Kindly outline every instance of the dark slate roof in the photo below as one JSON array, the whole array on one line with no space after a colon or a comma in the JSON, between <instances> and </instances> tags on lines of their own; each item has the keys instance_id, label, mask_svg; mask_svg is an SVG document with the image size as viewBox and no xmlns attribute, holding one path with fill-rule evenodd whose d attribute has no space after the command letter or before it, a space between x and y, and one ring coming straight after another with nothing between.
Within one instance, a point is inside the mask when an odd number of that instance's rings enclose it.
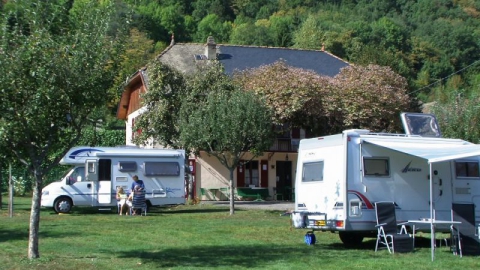
<instances>
[{"instance_id":1,"label":"dark slate roof","mask_svg":"<svg viewBox=\"0 0 480 270\"><path fill-rule=\"evenodd\" d=\"M244 46L226 45L217 44L217 49L218 59L224 66L227 73L232 74L234 70L244 70L250 68L256 68L264 65L268 65L280 60L285 61L287 65L291 66L315 71L318 74L332 77L339 73L341 68L349 66L347 62L325 51L313 50L306 50L282 48ZM178 43L172 45L159 55L157 59L176 68L181 71L187 73L194 72L196 64L209 60L202 60L205 52L205 44L191 44Z\"/></svg>"},{"instance_id":2,"label":"dark slate roof","mask_svg":"<svg viewBox=\"0 0 480 270\"><path fill-rule=\"evenodd\" d=\"M341 68L348 66L348 63L324 51L303 50L278 48L256 47L228 46L220 46L219 48L220 52L218 56L219 61L223 64L227 73L231 74L235 70L243 70L271 64L282 59L287 65L295 67L314 71L319 74L332 77L339 73Z\"/></svg>"}]
</instances>

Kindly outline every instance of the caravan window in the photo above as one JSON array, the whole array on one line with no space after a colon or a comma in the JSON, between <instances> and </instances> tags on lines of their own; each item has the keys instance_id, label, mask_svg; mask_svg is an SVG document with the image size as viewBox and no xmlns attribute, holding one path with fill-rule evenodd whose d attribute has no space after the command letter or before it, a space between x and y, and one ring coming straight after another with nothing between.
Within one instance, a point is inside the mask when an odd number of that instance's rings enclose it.
<instances>
[{"instance_id":1,"label":"caravan window","mask_svg":"<svg viewBox=\"0 0 480 270\"><path fill-rule=\"evenodd\" d=\"M480 177L479 170L479 163L476 161L464 161L462 162L455 162L456 176L459 177L478 178Z\"/></svg>"},{"instance_id":2,"label":"caravan window","mask_svg":"<svg viewBox=\"0 0 480 270\"><path fill-rule=\"evenodd\" d=\"M134 161L121 161L118 163L118 167L119 171L124 172L133 172L137 170L137 163Z\"/></svg>"},{"instance_id":3,"label":"caravan window","mask_svg":"<svg viewBox=\"0 0 480 270\"><path fill-rule=\"evenodd\" d=\"M144 175L147 176L179 176L180 174L180 166L178 162L145 162L144 165Z\"/></svg>"},{"instance_id":4,"label":"caravan window","mask_svg":"<svg viewBox=\"0 0 480 270\"><path fill-rule=\"evenodd\" d=\"M363 160L364 175L367 176L389 176L389 160L388 158L368 157L364 157Z\"/></svg>"},{"instance_id":5,"label":"caravan window","mask_svg":"<svg viewBox=\"0 0 480 270\"><path fill-rule=\"evenodd\" d=\"M303 165L303 169L302 182L306 182L323 181L323 178L324 162L322 161L318 162L304 163Z\"/></svg>"}]
</instances>

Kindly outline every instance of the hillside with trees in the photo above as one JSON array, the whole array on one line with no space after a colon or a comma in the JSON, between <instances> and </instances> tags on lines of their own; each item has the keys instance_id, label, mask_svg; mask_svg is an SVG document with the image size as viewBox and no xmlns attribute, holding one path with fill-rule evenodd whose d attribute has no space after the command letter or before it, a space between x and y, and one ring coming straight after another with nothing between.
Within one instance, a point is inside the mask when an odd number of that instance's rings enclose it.
<instances>
[{"instance_id":1,"label":"hillside with trees","mask_svg":"<svg viewBox=\"0 0 480 270\"><path fill-rule=\"evenodd\" d=\"M407 79L412 92L426 102L435 100L438 96L454 90L463 89L468 92L478 77L478 66L470 66L480 58L480 30L480 1L421 0L417 1L393 1L337 0L315 1L253 0L185 0L181 1L165 0L124 0L133 8L136 15L132 25L154 42L159 49L169 43L173 32L176 42L195 42L204 43L209 35L214 36L217 42L241 45L250 45L300 48L305 49L321 49L323 45L326 50L341 58L358 65L376 64L382 66L388 66ZM458 71L456 76L448 77ZM442 80L447 77L451 80Z\"/></svg>"}]
</instances>

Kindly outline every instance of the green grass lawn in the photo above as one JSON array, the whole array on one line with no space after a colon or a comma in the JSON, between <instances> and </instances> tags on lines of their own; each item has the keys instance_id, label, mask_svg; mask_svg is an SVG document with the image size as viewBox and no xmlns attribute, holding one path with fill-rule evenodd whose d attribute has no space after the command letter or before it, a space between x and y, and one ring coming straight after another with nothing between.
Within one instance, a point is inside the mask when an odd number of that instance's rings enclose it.
<instances>
[{"instance_id":1,"label":"green grass lawn","mask_svg":"<svg viewBox=\"0 0 480 270\"><path fill-rule=\"evenodd\" d=\"M9 219L5 196L4 204L0 214L0 269L198 269L344 269L480 269L480 257L460 257L452 255L447 247L437 248L435 262L431 261L429 239L417 237L419 245L413 253L391 255L384 249L374 253L375 239L365 239L363 247L346 249L340 241L337 234L326 232L316 232L317 244L309 247L303 242L305 230L291 229L289 216L282 216L279 211L245 210L237 209L235 216L230 216L228 207L208 205L194 205L152 209L148 216L119 216L112 212L107 213L85 208L76 208L71 214L59 215L48 209L42 210L40 228L40 260L27 260L28 232L30 198L15 198L14 217Z\"/></svg>"}]
</instances>

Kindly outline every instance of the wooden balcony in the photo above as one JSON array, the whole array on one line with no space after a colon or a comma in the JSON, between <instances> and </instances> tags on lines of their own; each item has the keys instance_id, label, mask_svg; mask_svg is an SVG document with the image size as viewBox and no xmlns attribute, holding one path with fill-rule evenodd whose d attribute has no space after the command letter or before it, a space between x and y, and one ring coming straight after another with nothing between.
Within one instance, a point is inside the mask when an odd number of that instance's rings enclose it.
<instances>
[{"instance_id":1,"label":"wooden balcony","mask_svg":"<svg viewBox=\"0 0 480 270\"><path fill-rule=\"evenodd\" d=\"M298 151L298 147L299 139L283 138L277 138L272 145L269 150L273 152L296 152Z\"/></svg>"}]
</instances>

